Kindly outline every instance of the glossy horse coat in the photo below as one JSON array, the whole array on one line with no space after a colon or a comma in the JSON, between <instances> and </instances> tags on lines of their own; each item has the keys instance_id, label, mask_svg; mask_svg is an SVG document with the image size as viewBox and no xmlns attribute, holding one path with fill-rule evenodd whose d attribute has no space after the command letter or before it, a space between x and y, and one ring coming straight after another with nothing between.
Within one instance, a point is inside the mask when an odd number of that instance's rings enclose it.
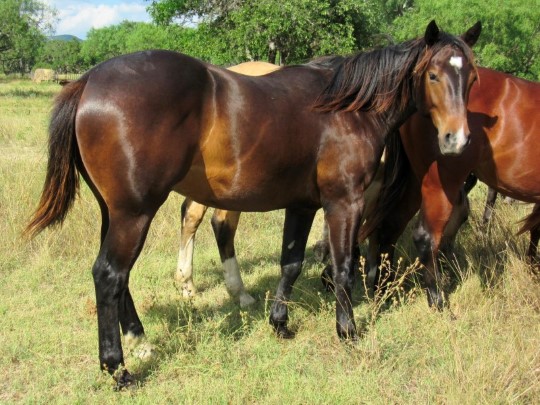
<instances>
[{"instance_id":1,"label":"glossy horse coat","mask_svg":"<svg viewBox=\"0 0 540 405\"><path fill-rule=\"evenodd\" d=\"M42 198L28 229L31 233L62 221L75 198L80 172L97 198L102 214L102 243L93 270L97 306L100 366L114 375L120 387L132 383L132 376L125 370L120 334L140 336L144 333L128 287L130 271L141 250L152 219L171 191L176 191L206 205L237 211L262 211L286 208L281 263L281 277L269 318L278 336L290 337L294 334L287 328L288 308L293 285L301 270L307 238L316 210L322 206L328 224L336 299L336 329L341 338L357 338L350 293L354 282L355 244L364 205L363 195L377 168L387 135L392 133L417 109L436 118L442 146L448 152L459 153L468 143L465 103L469 88L476 75L470 48L480 33L479 23L469 30L462 39L440 32L433 21L422 38L368 53L311 64L286 68L261 77L247 77L171 51L149 51L118 57L96 66L80 79L65 86L56 101L50 125L48 168ZM455 57L461 58L462 68L458 73L449 63ZM461 93L451 91L459 86Z\"/></svg>"},{"instance_id":2,"label":"glossy horse coat","mask_svg":"<svg viewBox=\"0 0 540 405\"><path fill-rule=\"evenodd\" d=\"M234 237L239 220L240 212L215 209L211 222L215 234L222 263L226 288L230 295L239 302L242 307L248 306L256 301L246 291L239 270L234 247ZM182 206L182 215L180 245L175 279L178 283L184 298L192 297L196 291L192 279L194 246L196 232L208 207L198 203L187 197ZM257 61L255 62L247 62L226 68L229 70L249 76L261 76L279 69L278 65Z\"/></svg>"},{"instance_id":3,"label":"glossy horse coat","mask_svg":"<svg viewBox=\"0 0 540 405\"><path fill-rule=\"evenodd\" d=\"M437 266L439 250L452 242L454 236L467 214L462 191L464 182L471 172L491 188L517 200L536 203L532 213L524 222L521 232L531 230L531 241L528 256L532 258L535 254L539 235L540 215L539 205L540 199L540 161L537 155L537 146L540 142L540 117L538 113L540 102L540 84L521 79L489 69L478 68L479 80L472 88L468 105L471 142L461 156L450 157L441 155L435 142L429 141L419 144L417 139L436 132L431 122L418 114L411 118L401 129L402 146L410 162L410 172L401 170L400 190L393 190L394 195L400 195L400 205L385 197L377 211L383 218L373 218L373 224L378 222L378 230L373 236L376 250L393 252L393 246L413 215L421 208L420 220L414 234L415 243L425 268L425 285L430 303L442 308L444 298L440 286L440 276Z\"/></svg>"}]
</instances>

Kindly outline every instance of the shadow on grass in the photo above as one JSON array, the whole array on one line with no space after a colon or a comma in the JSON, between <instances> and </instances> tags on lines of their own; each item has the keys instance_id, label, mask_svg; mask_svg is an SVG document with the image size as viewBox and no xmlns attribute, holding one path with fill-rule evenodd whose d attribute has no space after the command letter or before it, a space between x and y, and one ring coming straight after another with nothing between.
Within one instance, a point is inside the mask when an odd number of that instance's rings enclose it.
<instances>
[{"instance_id":1,"label":"shadow on grass","mask_svg":"<svg viewBox=\"0 0 540 405\"><path fill-rule=\"evenodd\" d=\"M273 334L272 328L268 323L268 317L274 294L280 278L278 258L270 254L242 261L241 266L246 273L256 273L261 262L275 263L275 272L265 271L258 279L256 285L249 288L249 293L257 299L256 303L245 309L241 309L237 302L228 297L218 302L199 302L195 305L193 301L178 298L165 303L154 304L144 312L148 322L161 325L164 332L152 338L153 343L159 348L156 358L149 362L139 364L135 374L141 386L164 360L180 353L195 353L199 345L206 343L217 336L221 339L232 342L240 341L250 335L254 329L254 325L267 324L268 334ZM335 310L335 296L325 291L320 278L324 265L316 260L310 247L308 247L302 273L295 284L289 308L293 312L299 308L314 314ZM357 287L353 294L353 307L359 306L366 298L361 282L357 282ZM216 273L216 285L223 284L223 276ZM291 329L296 333L299 326L292 322ZM361 335L366 331L360 330Z\"/></svg>"}]
</instances>

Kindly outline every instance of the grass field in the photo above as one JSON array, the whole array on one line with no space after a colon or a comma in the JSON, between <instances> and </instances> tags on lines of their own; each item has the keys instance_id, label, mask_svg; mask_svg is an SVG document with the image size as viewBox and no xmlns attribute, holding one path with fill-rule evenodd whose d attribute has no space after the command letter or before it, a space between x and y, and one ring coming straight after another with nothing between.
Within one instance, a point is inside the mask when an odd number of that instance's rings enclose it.
<instances>
[{"instance_id":1,"label":"grass field","mask_svg":"<svg viewBox=\"0 0 540 405\"><path fill-rule=\"evenodd\" d=\"M200 294L190 302L182 301L173 281L179 237L181 196L172 195L155 218L145 247L131 274L131 290L150 341L157 347L157 358L146 364L127 353L127 366L140 382L134 390L114 393L112 378L99 372L95 304L91 268L98 249L99 210L86 185L62 229L48 230L29 243L19 235L37 202L45 173L47 120L53 95L61 88L55 84L36 85L26 81L0 81L0 233L0 385L0 403L235 403L312 404L349 403L385 404L420 403L464 404L540 403L540 284L530 276L523 260L527 236L514 237L518 220L530 210L527 205L498 203L495 218L486 232L479 224L486 190L481 186L472 191L473 214L458 238L457 258L448 270L458 282L450 297L450 310L440 314L429 310L424 293L413 287L398 304L382 307L364 297L360 287L355 293L355 319L363 335L358 345L342 344L335 335L334 297L322 291L319 276L324 266L315 261L311 248L320 233L323 219L318 215L310 238L304 270L294 290L290 324L298 336L292 341L279 341L268 324L268 309L278 281L282 212L243 215L237 235L237 251L247 289L259 300L253 307L243 311L227 296L220 268L219 255L207 220L198 231L195 255L195 281ZM415 261L409 231L402 239L399 251L406 264Z\"/></svg>"}]
</instances>

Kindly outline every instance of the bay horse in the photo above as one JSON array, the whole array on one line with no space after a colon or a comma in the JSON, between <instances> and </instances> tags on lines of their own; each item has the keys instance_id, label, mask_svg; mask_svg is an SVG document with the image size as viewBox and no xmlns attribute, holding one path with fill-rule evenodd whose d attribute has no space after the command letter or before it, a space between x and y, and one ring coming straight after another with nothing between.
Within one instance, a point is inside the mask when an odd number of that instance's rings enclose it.
<instances>
[{"instance_id":1,"label":"bay horse","mask_svg":"<svg viewBox=\"0 0 540 405\"><path fill-rule=\"evenodd\" d=\"M385 184L376 210L377 215L370 218L362 232L364 237L370 234L370 255L376 258L381 251L393 256L395 243L412 217L420 209L419 221L413 233L414 242L424 268L424 286L428 293L428 303L440 309L444 307L445 297L440 284L440 272L438 268L439 251L449 249L457 231L468 213L462 188L470 172L494 190L514 199L535 204L532 212L524 221L519 233L530 231L531 235L527 256L533 262L540 233L540 177L536 174L540 169L540 161L535 150L540 142L540 117L538 113L540 102L540 83L532 82L486 68L478 68L478 82L471 90L468 108L468 119L471 132L471 143L460 156L445 156L439 153L437 144L427 135L436 133L435 127L421 115L415 114L400 130L401 137L395 137L394 148L405 152L409 162L400 169L398 177L390 184ZM420 143L416 141L420 135L427 141ZM396 205L396 195L401 203Z\"/></svg>"},{"instance_id":2,"label":"bay horse","mask_svg":"<svg viewBox=\"0 0 540 405\"><path fill-rule=\"evenodd\" d=\"M322 206L328 224L336 299L336 332L341 339L357 339L350 292L354 282L355 244L364 203L362 195L376 171L387 137L417 110L429 115L439 130L439 145L444 154L460 154L469 141L466 107L469 90L477 75L471 49L482 29L478 22L461 37L446 34L432 21L421 38L354 56L333 59L334 68L329 61L284 68L260 77L244 76L172 51L147 51L113 58L92 68L78 80L65 86L56 99L49 128L49 155L45 183L39 205L25 232L30 236L51 225L61 223L75 199L81 174L101 207L101 246L92 270L96 295L100 367L112 374L119 388L133 383L133 378L124 366L120 328L125 336L144 336L144 331L128 287L130 271L142 249L151 221L172 190L205 205L236 211L265 211L285 208L280 279L270 314L270 323L279 337L290 338L295 334L287 328L289 302L293 285L301 271L306 241L316 210Z\"/></svg>"}]
</instances>

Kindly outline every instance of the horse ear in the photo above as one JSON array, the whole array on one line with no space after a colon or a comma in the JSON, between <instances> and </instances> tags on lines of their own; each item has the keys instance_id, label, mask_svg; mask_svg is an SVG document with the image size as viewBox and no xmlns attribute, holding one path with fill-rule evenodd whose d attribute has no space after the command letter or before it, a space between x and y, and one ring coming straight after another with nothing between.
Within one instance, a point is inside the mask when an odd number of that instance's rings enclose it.
<instances>
[{"instance_id":1,"label":"horse ear","mask_svg":"<svg viewBox=\"0 0 540 405\"><path fill-rule=\"evenodd\" d=\"M434 19L428 25L425 32L425 41L428 46L431 46L438 40L440 31Z\"/></svg>"},{"instance_id":2,"label":"horse ear","mask_svg":"<svg viewBox=\"0 0 540 405\"><path fill-rule=\"evenodd\" d=\"M482 25L480 21L478 21L474 26L469 29L466 33L462 35L462 39L471 47L476 43L480 35L482 29Z\"/></svg>"}]
</instances>

